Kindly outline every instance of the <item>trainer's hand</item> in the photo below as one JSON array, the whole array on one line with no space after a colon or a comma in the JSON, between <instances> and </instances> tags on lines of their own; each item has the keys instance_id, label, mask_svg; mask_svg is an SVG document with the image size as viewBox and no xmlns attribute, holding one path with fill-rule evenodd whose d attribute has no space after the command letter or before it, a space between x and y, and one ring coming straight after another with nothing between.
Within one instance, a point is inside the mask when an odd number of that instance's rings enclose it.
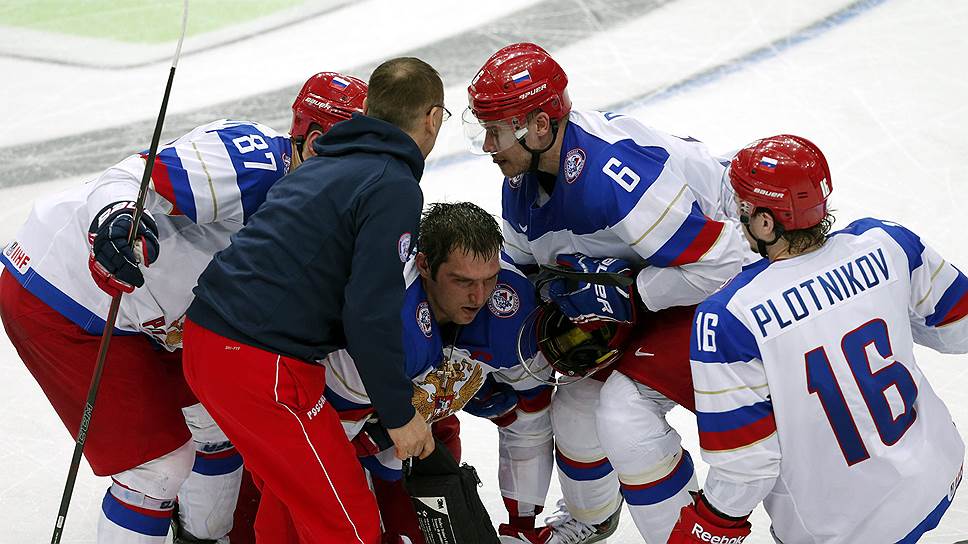
<instances>
[{"instance_id":1,"label":"trainer's hand","mask_svg":"<svg viewBox=\"0 0 968 544\"><path fill-rule=\"evenodd\" d=\"M387 430L395 446L395 454L398 459L403 460L413 457L424 458L434 451L435 443L430 427L418 412L405 426Z\"/></svg>"}]
</instances>

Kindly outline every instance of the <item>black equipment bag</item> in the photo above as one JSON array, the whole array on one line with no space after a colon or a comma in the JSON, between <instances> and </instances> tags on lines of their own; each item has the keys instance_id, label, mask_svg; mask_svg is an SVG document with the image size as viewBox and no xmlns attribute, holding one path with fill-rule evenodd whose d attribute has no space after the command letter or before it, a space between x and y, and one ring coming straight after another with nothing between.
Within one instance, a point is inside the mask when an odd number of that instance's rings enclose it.
<instances>
[{"instance_id":1,"label":"black equipment bag","mask_svg":"<svg viewBox=\"0 0 968 544\"><path fill-rule=\"evenodd\" d=\"M404 470L404 484L411 497L417 516L418 524L428 544L496 544L500 542L486 510L477 492L480 482L475 468L465 463L459 466L451 454L441 442L437 440L434 452L425 459L412 458L409 468Z\"/></svg>"}]
</instances>

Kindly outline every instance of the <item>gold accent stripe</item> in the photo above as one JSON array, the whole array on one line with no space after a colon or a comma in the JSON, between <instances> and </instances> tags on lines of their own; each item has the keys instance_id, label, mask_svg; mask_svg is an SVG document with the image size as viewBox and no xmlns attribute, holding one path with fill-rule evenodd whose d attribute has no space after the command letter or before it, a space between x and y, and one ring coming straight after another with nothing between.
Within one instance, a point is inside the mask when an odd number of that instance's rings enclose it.
<instances>
[{"instance_id":1,"label":"gold accent stripe","mask_svg":"<svg viewBox=\"0 0 968 544\"><path fill-rule=\"evenodd\" d=\"M638 244L656 228L664 219L671 209L682 196L687 188L686 184L683 185L677 194L656 221L637 239L632 243L628 245L633 246Z\"/></svg>"},{"instance_id":2,"label":"gold accent stripe","mask_svg":"<svg viewBox=\"0 0 968 544\"><path fill-rule=\"evenodd\" d=\"M929 281L929 287L927 293L916 303L915 307L920 306L930 295L933 291L933 283L935 279L942 269L946 263L946 260L943 259L941 263L935 271L933 272Z\"/></svg>"},{"instance_id":3,"label":"gold accent stripe","mask_svg":"<svg viewBox=\"0 0 968 544\"><path fill-rule=\"evenodd\" d=\"M364 391L358 391L353 388L349 385L345 379L338 371L334 366L329 366L328 369L332 371L333 376L341 383L346 390L362 398L369 399L368 394Z\"/></svg>"},{"instance_id":4,"label":"gold accent stripe","mask_svg":"<svg viewBox=\"0 0 968 544\"><path fill-rule=\"evenodd\" d=\"M714 243L710 245L708 249L697 259L693 262L698 262L702 261L705 257L719 242L727 228L730 226L724 222L720 222L724 224L723 225ZM708 220L713 221L712 218Z\"/></svg>"},{"instance_id":5,"label":"gold accent stripe","mask_svg":"<svg viewBox=\"0 0 968 544\"><path fill-rule=\"evenodd\" d=\"M737 391L743 390L747 389L752 390L760 389L768 387L767 382L762 384L753 386L747 386L747 385L731 388L720 390L707 391L705 390L694 389L694 393L699 394L710 395L714 395Z\"/></svg>"},{"instance_id":6,"label":"gold accent stripe","mask_svg":"<svg viewBox=\"0 0 968 544\"><path fill-rule=\"evenodd\" d=\"M213 182L204 160L195 143L196 142L192 142L192 146L201 165L203 170L206 175L211 194L213 209L213 216L212 220L213 222L218 220L219 209Z\"/></svg>"}]
</instances>

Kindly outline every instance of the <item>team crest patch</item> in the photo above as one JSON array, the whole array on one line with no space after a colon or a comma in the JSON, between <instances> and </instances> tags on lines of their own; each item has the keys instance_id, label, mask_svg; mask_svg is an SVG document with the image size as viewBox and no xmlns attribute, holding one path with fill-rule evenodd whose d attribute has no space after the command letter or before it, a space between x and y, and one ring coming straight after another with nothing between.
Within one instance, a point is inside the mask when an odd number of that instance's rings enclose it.
<instances>
[{"instance_id":1,"label":"team crest patch","mask_svg":"<svg viewBox=\"0 0 968 544\"><path fill-rule=\"evenodd\" d=\"M508 179L509 186L513 189L516 189L520 187L522 183L524 174L519 174L519 175L509 178Z\"/></svg>"},{"instance_id":2,"label":"team crest patch","mask_svg":"<svg viewBox=\"0 0 968 544\"><path fill-rule=\"evenodd\" d=\"M564 163L565 175L565 181L568 183L573 183L580 176L586 161L586 156L584 151L580 148L575 148L567 152Z\"/></svg>"},{"instance_id":3,"label":"team crest patch","mask_svg":"<svg viewBox=\"0 0 968 544\"><path fill-rule=\"evenodd\" d=\"M410 253L411 239L411 233L407 232L401 235L398 241L398 255L401 261L405 263L408 259Z\"/></svg>"},{"instance_id":4,"label":"team crest patch","mask_svg":"<svg viewBox=\"0 0 968 544\"><path fill-rule=\"evenodd\" d=\"M425 301L418 304L416 311L416 321L422 333L429 338L432 334L432 318L428 303Z\"/></svg>"},{"instance_id":5,"label":"team crest patch","mask_svg":"<svg viewBox=\"0 0 968 544\"><path fill-rule=\"evenodd\" d=\"M496 316L500 318L505 318L510 317L516 314L520 306L520 300L518 294L510 285L502 283L497 285L489 300L488 305L491 312Z\"/></svg>"}]
</instances>

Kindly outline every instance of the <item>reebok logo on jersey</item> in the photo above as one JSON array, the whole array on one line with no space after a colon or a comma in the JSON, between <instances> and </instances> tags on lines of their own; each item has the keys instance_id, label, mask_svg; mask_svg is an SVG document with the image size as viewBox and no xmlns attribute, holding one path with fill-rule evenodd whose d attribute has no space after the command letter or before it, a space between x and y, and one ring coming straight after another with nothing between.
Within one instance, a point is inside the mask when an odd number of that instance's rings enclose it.
<instances>
[{"instance_id":1,"label":"reebok logo on jersey","mask_svg":"<svg viewBox=\"0 0 968 544\"><path fill-rule=\"evenodd\" d=\"M745 540L746 536L734 537L727 537L718 535L714 535L707 531L700 524L696 523L692 529L691 534L699 540L703 542L707 542L711 544L742 544Z\"/></svg>"}]
</instances>

